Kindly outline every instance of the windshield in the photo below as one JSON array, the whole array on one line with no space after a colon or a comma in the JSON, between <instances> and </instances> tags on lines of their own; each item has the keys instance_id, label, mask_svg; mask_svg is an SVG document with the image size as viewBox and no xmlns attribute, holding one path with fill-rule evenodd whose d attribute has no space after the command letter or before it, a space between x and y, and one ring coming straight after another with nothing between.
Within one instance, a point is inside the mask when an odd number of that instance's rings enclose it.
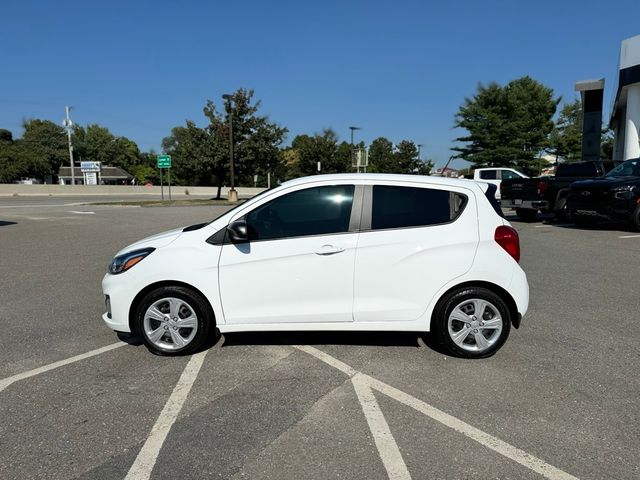
<instances>
[{"instance_id":1,"label":"windshield","mask_svg":"<svg viewBox=\"0 0 640 480\"><path fill-rule=\"evenodd\" d=\"M607 173L606 176L640 176L640 159L635 159L626 161L617 166Z\"/></svg>"}]
</instances>

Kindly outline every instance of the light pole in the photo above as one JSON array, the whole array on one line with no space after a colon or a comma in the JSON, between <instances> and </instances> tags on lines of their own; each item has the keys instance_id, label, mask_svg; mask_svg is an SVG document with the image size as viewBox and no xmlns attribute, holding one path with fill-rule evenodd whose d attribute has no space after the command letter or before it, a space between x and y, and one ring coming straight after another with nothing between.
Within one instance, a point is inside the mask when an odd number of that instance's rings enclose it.
<instances>
[{"instance_id":1,"label":"light pole","mask_svg":"<svg viewBox=\"0 0 640 480\"><path fill-rule=\"evenodd\" d=\"M420 151L422 146L424 146L424 144L418 144L416 145L417 147L417 151L418 161L420 161L421 160L420 155Z\"/></svg>"},{"instance_id":2,"label":"light pole","mask_svg":"<svg viewBox=\"0 0 640 480\"><path fill-rule=\"evenodd\" d=\"M73 124L70 118L70 110L73 108L69 106L65 106L65 113L66 117L63 123L67 131L68 141L68 145L70 161L71 171L71 184L75 186L74 160L73 162L73 148L71 138L72 128Z\"/></svg>"},{"instance_id":3,"label":"light pole","mask_svg":"<svg viewBox=\"0 0 640 480\"><path fill-rule=\"evenodd\" d=\"M229 131L230 153L230 189L228 193L228 201L233 202L238 202L238 195L235 189L234 164L233 135L233 113L232 106L233 96L229 94L223 94L222 97L226 102L227 109L228 113L229 123Z\"/></svg>"},{"instance_id":4,"label":"light pole","mask_svg":"<svg viewBox=\"0 0 640 480\"><path fill-rule=\"evenodd\" d=\"M354 131L359 130L361 130L361 127L351 126L347 127L350 129L351 133L351 142L352 162L352 164L355 156L354 145ZM359 164L356 164L357 173L359 173Z\"/></svg>"}]
</instances>

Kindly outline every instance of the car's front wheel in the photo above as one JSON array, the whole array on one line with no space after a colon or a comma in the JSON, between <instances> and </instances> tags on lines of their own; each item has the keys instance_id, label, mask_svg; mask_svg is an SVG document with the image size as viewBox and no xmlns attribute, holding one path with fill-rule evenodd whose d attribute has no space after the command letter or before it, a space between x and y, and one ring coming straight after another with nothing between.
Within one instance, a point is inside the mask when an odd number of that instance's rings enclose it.
<instances>
[{"instance_id":1,"label":"car's front wheel","mask_svg":"<svg viewBox=\"0 0 640 480\"><path fill-rule=\"evenodd\" d=\"M483 358L493 355L505 342L509 335L511 324L511 315L507 306L500 296L485 288L479 287L468 287L459 289L451 292L438 303L433 320L433 328L437 338L446 351L452 355L467 358Z\"/></svg>"},{"instance_id":2,"label":"car's front wheel","mask_svg":"<svg viewBox=\"0 0 640 480\"><path fill-rule=\"evenodd\" d=\"M135 327L149 350L160 355L184 355L198 351L210 337L210 333L215 326L213 315L207 301L198 293L188 288L177 286L168 286L156 289L150 292L140 301L136 310Z\"/></svg>"}]
</instances>

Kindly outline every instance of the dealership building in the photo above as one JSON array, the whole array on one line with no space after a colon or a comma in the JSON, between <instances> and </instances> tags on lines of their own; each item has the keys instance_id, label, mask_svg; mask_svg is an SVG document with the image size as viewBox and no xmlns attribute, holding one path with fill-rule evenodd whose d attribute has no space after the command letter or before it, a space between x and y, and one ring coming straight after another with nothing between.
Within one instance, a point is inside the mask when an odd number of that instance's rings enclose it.
<instances>
[{"instance_id":1,"label":"dealership building","mask_svg":"<svg viewBox=\"0 0 640 480\"><path fill-rule=\"evenodd\" d=\"M640 35L622 41L616 89L610 120L610 126L615 132L613 159L618 160L625 160L640 157Z\"/></svg>"}]
</instances>

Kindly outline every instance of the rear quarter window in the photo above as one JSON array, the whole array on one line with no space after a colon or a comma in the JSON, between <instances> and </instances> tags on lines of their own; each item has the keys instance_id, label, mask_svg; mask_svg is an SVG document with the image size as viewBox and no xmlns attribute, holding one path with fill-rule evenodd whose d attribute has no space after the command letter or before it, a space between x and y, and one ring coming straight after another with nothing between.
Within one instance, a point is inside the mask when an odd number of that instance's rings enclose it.
<instances>
[{"instance_id":1,"label":"rear quarter window","mask_svg":"<svg viewBox=\"0 0 640 480\"><path fill-rule=\"evenodd\" d=\"M373 197L371 226L373 230L416 227L435 225L447 223L458 217L463 210L467 202L467 197L460 193L437 189L399 186L375 185L373 189Z\"/></svg>"}]
</instances>

